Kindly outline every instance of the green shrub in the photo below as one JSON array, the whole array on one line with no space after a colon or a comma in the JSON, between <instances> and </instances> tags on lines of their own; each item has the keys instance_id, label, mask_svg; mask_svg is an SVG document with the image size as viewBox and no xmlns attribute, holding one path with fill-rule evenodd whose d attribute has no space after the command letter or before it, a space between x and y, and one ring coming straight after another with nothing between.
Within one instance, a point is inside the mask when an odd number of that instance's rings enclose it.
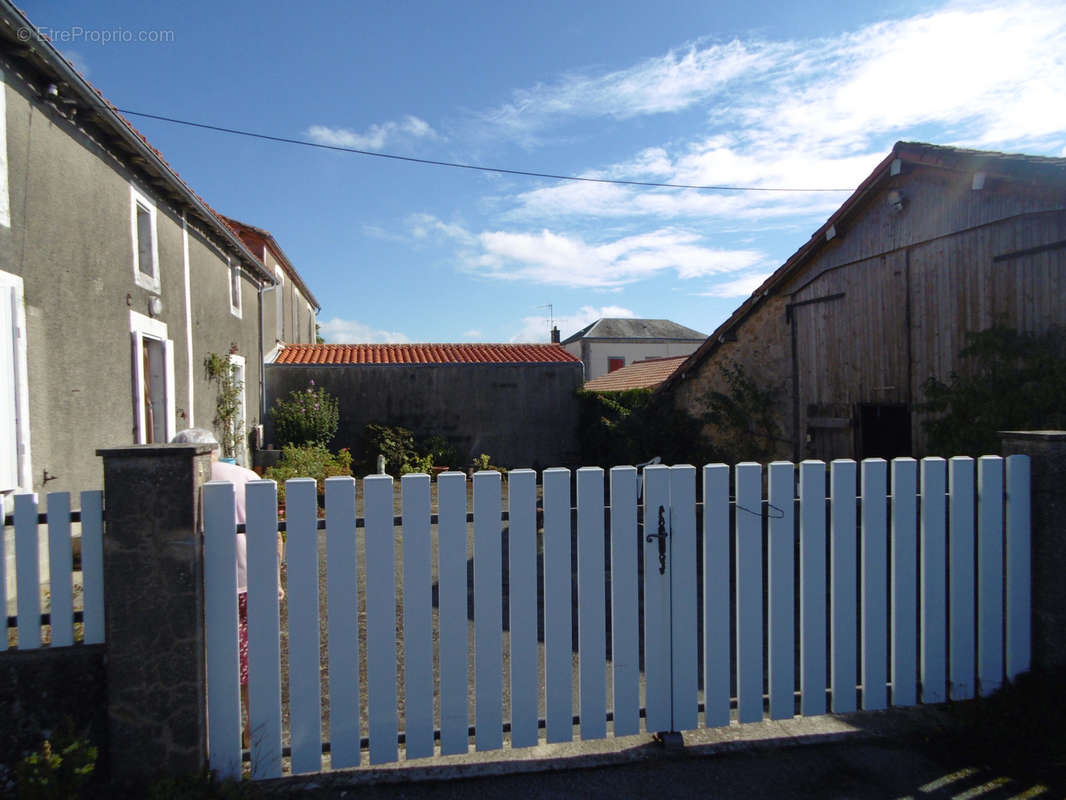
<instances>
[{"instance_id":1,"label":"green shrub","mask_svg":"<svg viewBox=\"0 0 1066 800\"><path fill-rule=\"evenodd\" d=\"M336 432L339 422L339 401L323 388L316 388L312 379L306 389L291 391L288 399L278 399L270 412L274 423L276 443L282 445L327 444Z\"/></svg>"},{"instance_id":2,"label":"green shrub","mask_svg":"<svg viewBox=\"0 0 1066 800\"><path fill-rule=\"evenodd\" d=\"M277 481L279 503L285 503L284 481L293 478L312 478L316 479L319 496L324 494L325 488L324 482L326 478L337 476L351 476L352 458L349 449L343 448L334 455L323 444L309 444L301 446L288 445L283 448L281 458L276 466L268 468L264 473L264 478Z\"/></svg>"},{"instance_id":3,"label":"green shrub","mask_svg":"<svg viewBox=\"0 0 1066 800\"><path fill-rule=\"evenodd\" d=\"M63 800L79 797L82 788L89 779L94 769L98 751L87 739L74 734L72 722L68 719L51 740L45 740L40 751L26 756L15 768L17 797L21 800Z\"/></svg>"},{"instance_id":4,"label":"green shrub","mask_svg":"<svg viewBox=\"0 0 1066 800\"><path fill-rule=\"evenodd\" d=\"M930 455L966 455L977 456L1000 451L998 431L1061 428L1066 425L1066 339L1062 329L1053 329L1041 335L1022 333L1001 324L982 331L967 334L967 343L959 353L962 371L952 373L946 383L931 376L923 386L926 401L918 409L936 416L921 423L928 434Z\"/></svg>"},{"instance_id":5,"label":"green shrub","mask_svg":"<svg viewBox=\"0 0 1066 800\"><path fill-rule=\"evenodd\" d=\"M370 424L364 429L362 449L364 456L361 465L367 473L376 472L376 459L379 454L385 456L385 470L387 474L398 474L402 468L419 458L415 445L415 437L413 432L403 427Z\"/></svg>"},{"instance_id":6,"label":"green shrub","mask_svg":"<svg viewBox=\"0 0 1066 800\"><path fill-rule=\"evenodd\" d=\"M457 449L444 437L438 434L434 434L425 439L420 448L432 457L433 466L453 467L459 465L459 455Z\"/></svg>"}]
</instances>

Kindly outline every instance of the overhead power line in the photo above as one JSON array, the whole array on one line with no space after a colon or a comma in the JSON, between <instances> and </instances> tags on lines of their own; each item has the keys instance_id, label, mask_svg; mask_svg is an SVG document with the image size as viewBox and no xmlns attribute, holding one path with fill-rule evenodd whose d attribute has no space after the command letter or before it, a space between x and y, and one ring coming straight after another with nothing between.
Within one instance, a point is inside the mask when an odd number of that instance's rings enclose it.
<instances>
[{"instance_id":1,"label":"overhead power line","mask_svg":"<svg viewBox=\"0 0 1066 800\"><path fill-rule=\"evenodd\" d=\"M851 192L851 189L811 188L784 188L740 186L676 184L617 179L596 178L538 172L427 159L388 153L369 151L351 147L327 144L292 138L271 135L180 119L126 109L116 109L123 114L218 132L293 145L344 152L419 164L487 172L570 181L662 188L727 191L800 192Z\"/></svg>"}]
</instances>

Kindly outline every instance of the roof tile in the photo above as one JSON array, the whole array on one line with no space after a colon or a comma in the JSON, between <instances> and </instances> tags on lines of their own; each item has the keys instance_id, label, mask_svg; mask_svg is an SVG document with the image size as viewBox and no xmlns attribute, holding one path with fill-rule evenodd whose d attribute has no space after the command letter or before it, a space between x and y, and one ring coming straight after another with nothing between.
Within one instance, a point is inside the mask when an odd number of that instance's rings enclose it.
<instances>
[{"instance_id":1,"label":"roof tile","mask_svg":"<svg viewBox=\"0 0 1066 800\"><path fill-rule=\"evenodd\" d=\"M579 363L579 359L557 344L450 344L422 343L418 344L340 344L286 345L279 353L274 363L308 365L322 364L339 365L362 364L442 364L475 363L497 364L512 363Z\"/></svg>"},{"instance_id":2,"label":"roof tile","mask_svg":"<svg viewBox=\"0 0 1066 800\"><path fill-rule=\"evenodd\" d=\"M631 364L586 382L583 388L588 391L606 392L655 387L665 380L687 359L687 355L650 359Z\"/></svg>"}]
</instances>

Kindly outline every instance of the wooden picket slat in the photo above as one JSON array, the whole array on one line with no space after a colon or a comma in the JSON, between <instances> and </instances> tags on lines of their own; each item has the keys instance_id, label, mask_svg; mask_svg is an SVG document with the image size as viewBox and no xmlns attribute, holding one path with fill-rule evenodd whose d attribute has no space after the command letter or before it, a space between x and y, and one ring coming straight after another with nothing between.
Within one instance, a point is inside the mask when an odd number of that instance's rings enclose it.
<instances>
[{"instance_id":1,"label":"wooden picket slat","mask_svg":"<svg viewBox=\"0 0 1066 800\"><path fill-rule=\"evenodd\" d=\"M223 778L239 778L241 774L241 721L238 638L238 609L236 571L237 556L234 487L232 483L211 481L204 485L204 518L205 645L206 649L209 764Z\"/></svg>"},{"instance_id":2,"label":"wooden picket slat","mask_svg":"<svg viewBox=\"0 0 1066 800\"><path fill-rule=\"evenodd\" d=\"M252 777L258 779L276 778L281 776L282 754L281 680L280 675L280 613L278 593L277 514L277 494L275 481L250 481L246 486L246 536L248 597L247 602L250 730Z\"/></svg>"},{"instance_id":3,"label":"wooden picket slat","mask_svg":"<svg viewBox=\"0 0 1066 800\"><path fill-rule=\"evenodd\" d=\"M637 522L637 471L633 466L612 467L610 473L611 529L611 644L613 699L613 732L616 737L639 733L639 638L637 553L640 546Z\"/></svg>"},{"instance_id":4,"label":"wooden picket slat","mask_svg":"<svg viewBox=\"0 0 1066 800\"><path fill-rule=\"evenodd\" d=\"M881 710L888 706L888 609L887 462L882 459L867 459L861 465L862 516L861 521L861 570L862 592L861 602L862 660L861 668L862 706L863 710Z\"/></svg>"},{"instance_id":5,"label":"wooden picket slat","mask_svg":"<svg viewBox=\"0 0 1066 800\"><path fill-rule=\"evenodd\" d=\"M742 463L735 466L736 486L736 565L735 570L736 596L737 709L739 722L761 721L763 717L763 668L762 630L763 626L762 601L763 595L762 576L763 563L762 554L762 466L755 463Z\"/></svg>"},{"instance_id":6,"label":"wooden picket slat","mask_svg":"<svg viewBox=\"0 0 1066 800\"><path fill-rule=\"evenodd\" d=\"M597 739L606 737L606 639L605 580L604 471L597 466L577 470L577 551L578 585L579 683L580 733L582 739Z\"/></svg>"},{"instance_id":7,"label":"wooden picket slat","mask_svg":"<svg viewBox=\"0 0 1066 800\"><path fill-rule=\"evenodd\" d=\"M538 717L537 578L536 473L528 468L508 472L509 552L509 607L511 742L512 748L534 746L538 743Z\"/></svg>"},{"instance_id":8,"label":"wooden picket slat","mask_svg":"<svg viewBox=\"0 0 1066 800\"><path fill-rule=\"evenodd\" d=\"M1003 535L1004 460L999 456L983 456L978 461L978 589L977 604L978 626L978 692L985 696L997 690L1002 684L1004 672L1003 649L1003 599L1004 552Z\"/></svg>"},{"instance_id":9,"label":"wooden picket slat","mask_svg":"<svg viewBox=\"0 0 1066 800\"><path fill-rule=\"evenodd\" d=\"M920 665L921 700L925 703L943 702L946 698L947 666L946 634L947 630L946 609L947 593L946 490L946 461L938 457L928 457L921 461L920 562L921 644Z\"/></svg>"},{"instance_id":10,"label":"wooden picket slat","mask_svg":"<svg viewBox=\"0 0 1066 800\"><path fill-rule=\"evenodd\" d=\"M918 650L918 600L917 515L918 511L917 492L917 462L910 458L893 459L891 470L891 527L891 610L892 694L891 701L894 706L909 706L917 703Z\"/></svg>"},{"instance_id":11,"label":"wooden picket slat","mask_svg":"<svg viewBox=\"0 0 1066 800\"><path fill-rule=\"evenodd\" d=\"M1031 668L1031 512L1030 459L1024 455L1013 455L1006 458L1006 617L1006 678L1012 680Z\"/></svg>"},{"instance_id":12,"label":"wooden picket slat","mask_svg":"<svg viewBox=\"0 0 1066 800\"><path fill-rule=\"evenodd\" d=\"M430 523L430 477L424 474L408 474L401 478L403 533L403 565L404 702L405 753L407 758L432 757L434 750L434 694L432 615L432 559Z\"/></svg>"},{"instance_id":13,"label":"wooden picket slat","mask_svg":"<svg viewBox=\"0 0 1066 800\"><path fill-rule=\"evenodd\" d=\"M36 496L32 494L15 495L14 506L15 549L18 633L18 648L24 650L37 649L41 647L39 552L37 505Z\"/></svg>"},{"instance_id":14,"label":"wooden picket slat","mask_svg":"<svg viewBox=\"0 0 1066 800\"><path fill-rule=\"evenodd\" d=\"M800 465L800 604L801 714L806 716L824 714L826 710L827 667L825 655L827 638L826 620L826 563L825 462L805 459Z\"/></svg>"},{"instance_id":15,"label":"wooden picket slat","mask_svg":"<svg viewBox=\"0 0 1066 800\"><path fill-rule=\"evenodd\" d=\"M466 475L459 472L447 472L438 476L439 525L438 530L438 565L439 673L441 753L445 755L469 752L467 589L467 568Z\"/></svg>"},{"instance_id":16,"label":"wooden picket slat","mask_svg":"<svg viewBox=\"0 0 1066 800\"><path fill-rule=\"evenodd\" d=\"M831 501L830 537L831 541L830 584L831 652L830 676L832 703L832 710L835 714L857 710L856 693L858 670L856 630L858 601L855 577L857 569L856 466L854 461L838 459L831 462L830 469Z\"/></svg>"},{"instance_id":17,"label":"wooden picket slat","mask_svg":"<svg viewBox=\"0 0 1066 800\"><path fill-rule=\"evenodd\" d=\"M358 554L356 534L356 481L353 477L339 476L325 479L327 579L327 620L329 675L331 766L336 769L359 766L361 761L360 728L359 653L357 580Z\"/></svg>"},{"instance_id":18,"label":"wooden picket slat","mask_svg":"<svg viewBox=\"0 0 1066 800\"><path fill-rule=\"evenodd\" d=\"M289 665L289 690L291 763L292 773L315 772L321 770L322 756L320 637L318 580L317 483L313 478L296 478L285 482L287 534L286 544Z\"/></svg>"},{"instance_id":19,"label":"wooden picket slat","mask_svg":"<svg viewBox=\"0 0 1066 800\"><path fill-rule=\"evenodd\" d=\"M696 468L687 464L670 467L670 496L671 502L669 550L671 569L671 629L673 730L688 730L698 727L698 633L696 607L697 593L697 556L695 502Z\"/></svg>"},{"instance_id":20,"label":"wooden picket slat","mask_svg":"<svg viewBox=\"0 0 1066 800\"><path fill-rule=\"evenodd\" d=\"M794 528L795 466L789 462L775 461L768 466L768 596L767 603L768 625L768 679L769 709L771 719L791 719L795 710L795 675L794 664L795 644L794 621L795 601L794 572L795 532Z\"/></svg>"},{"instance_id":21,"label":"wooden picket slat","mask_svg":"<svg viewBox=\"0 0 1066 800\"><path fill-rule=\"evenodd\" d=\"M71 646L74 642L73 621L72 548L71 541L70 492L48 492L47 509L50 602L49 606L52 647Z\"/></svg>"},{"instance_id":22,"label":"wooden picket slat","mask_svg":"<svg viewBox=\"0 0 1066 800\"><path fill-rule=\"evenodd\" d=\"M393 478L386 475L371 475L364 480L366 572L366 629L369 756L371 765L397 760L398 752L396 625L396 593L394 565L393 492Z\"/></svg>"},{"instance_id":23,"label":"wooden picket slat","mask_svg":"<svg viewBox=\"0 0 1066 800\"><path fill-rule=\"evenodd\" d=\"M573 735L571 600L571 532L570 509L570 469L553 468L543 471L544 530L543 534L544 566L544 667L546 722L546 737L548 742L572 741Z\"/></svg>"},{"instance_id":24,"label":"wooden picket slat","mask_svg":"<svg viewBox=\"0 0 1066 800\"><path fill-rule=\"evenodd\" d=\"M974 463L972 458L957 455L949 460L949 662L950 668L949 679L950 699L955 700L971 699L974 695L975 685L975 594L974 571L975 544L974 507Z\"/></svg>"},{"instance_id":25,"label":"wooden picket slat","mask_svg":"<svg viewBox=\"0 0 1066 800\"><path fill-rule=\"evenodd\" d=\"M105 625L103 575L103 546L102 542L103 528L102 516L103 494L101 490L82 492L80 497L82 538L82 591L84 636L83 640L85 644L96 644L105 642Z\"/></svg>"},{"instance_id":26,"label":"wooden picket slat","mask_svg":"<svg viewBox=\"0 0 1066 800\"><path fill-rule=\"evenodd\" d=\"M502 748L502 611L501 474L494 470L478 471L473 478L474 529L475 712L476 749L480 751Z\"/></svg>"},{"instance_id":27,"label":"wooden picket slat","mask_svg":"<svg viewBox=\"0 0 1066 800\"><path fill-rule=\"evenodd\" d=\"M648 732L671 731L671 710L670 563L669 557L660 568L658 532L661 518L664 530L669 534L669 468L664 465L655 465L644 468L644 523L642 536L644 575L644 641L646 728Z\"/></svg>"},{"instance_id":28,"label":"wooden picket slat","mask_svg":"<svg viewBox=\"0 0 1066 800\"><path fill-rule=\"evenodd\" d=\"M705 725L711 728L730 724L731 680L730 671L732 651L730 637L730 539L730 468L725 464L705 465L703 472L704 517L703 522L703 610Z\"/></svg>"}]
</instances>

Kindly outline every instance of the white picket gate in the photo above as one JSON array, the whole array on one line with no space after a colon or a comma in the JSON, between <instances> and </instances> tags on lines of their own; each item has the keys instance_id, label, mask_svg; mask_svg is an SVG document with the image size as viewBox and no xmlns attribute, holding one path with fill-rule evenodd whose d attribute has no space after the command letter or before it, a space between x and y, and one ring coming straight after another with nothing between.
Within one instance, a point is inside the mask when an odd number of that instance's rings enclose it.
<instances>
[{"instance_id":1,"label":"white picket gate","mask_svg":"<svg viewBox=\"0 0 1066 800\"><path fill-rule=\"evenodd\" d=\"M49 626L50 646L61 647L75 644L75 623L83 623L82 641L87 644L99 644L105 641L102 526L103 492L87 491L80 494L80 510L71 512L70 492L52 492L47 495L47 514L39 514L37 496L31 493L18 494L13 497L13 514L5 517L0 539L0 597L4 605L5 630L17 629L17 648L21 650L39 649L42 645L42 626ZM81 554L80 575L73 570L72 527L75 523L80 526ZM42 615L42 589L47 586L47 611ZM9 614L9 600L14 597L15 614ZM47 564L48 575L41 575L41 564ZM13 572L7 563L10 555L14 556ZM13 528L13 541L9 540L8 528ZM47 528L46 536L41 535L44 524ZM3 647L8 647L6 634ZM42 537L46 543L42 553ZM13 576L14 585L7 584Z\"/></svg>"},{"instance_id":2,"label":"white picket gate","mask_svg":"<svg viewBox=\"0 0 1066 800\"><path fill-rule=\"evenodd\" d=\"M638 472L631 466L610 469L608 505L601 468L577 469L575 504L569 469L545 470L539 503L537 475L528 469L509 472L504 512L501 476L492 471L475 474L469 515L466 476L447 472L437 479L437 514L431 514L431 482L424 474L402 478L402 523L394 518L393 478L385 476L327 479L324 521L318 519L315 482L307 478L287 481L288 726L283 726L280 611L276 581L276 486L268 480L247 484L251 763L253 778L279 777L288 754L292 773L321 771L326 750L333 768L360 766L364 747L372 765L418 757L481 750L537 745L542 726L547 743L590 739L639 733L665 731L839 712L985 695L1030 667L1029 462L1026 456L839 462L823 461L702 467L702 502L697 504L696 467L648 466L638 506ZM225 775L239 774L241 763L233 486L214 482L205 486L210 765ZM468 619L468 543L472 550L472 619ZM321 636L319 591L326 594L328 625ZM322 639L328 660L328 687L321 686ZM326 559L326 585L319 586L320 544ZM361 483L362 517L357 517L357 483Z\"/></svg>"}]
</instances>

